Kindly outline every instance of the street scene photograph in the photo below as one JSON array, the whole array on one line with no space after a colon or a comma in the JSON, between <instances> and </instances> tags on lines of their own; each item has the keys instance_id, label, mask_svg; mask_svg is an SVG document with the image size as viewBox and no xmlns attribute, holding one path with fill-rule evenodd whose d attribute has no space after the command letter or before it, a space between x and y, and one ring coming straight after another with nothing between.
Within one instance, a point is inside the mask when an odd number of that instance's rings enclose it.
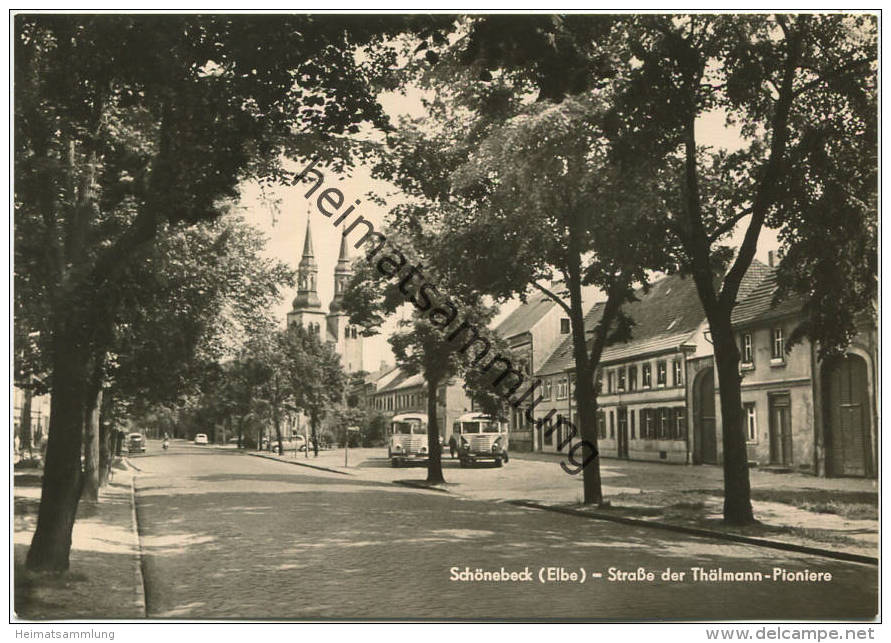
<instances>
[{"instance_id":1,"label":"street scene photograph","mask_svg":"<svg viewBox=\"0 0 891 643\"><path fill-rule=\"evenodd\" d=\"M10 12L10 622L19 638L56 637L47 624L69 637L115 639L111 626L188 623L532 623L697 624L704 639L870 640L880 620L879 12L425 12Z\"/></svg>"}]
</instances>

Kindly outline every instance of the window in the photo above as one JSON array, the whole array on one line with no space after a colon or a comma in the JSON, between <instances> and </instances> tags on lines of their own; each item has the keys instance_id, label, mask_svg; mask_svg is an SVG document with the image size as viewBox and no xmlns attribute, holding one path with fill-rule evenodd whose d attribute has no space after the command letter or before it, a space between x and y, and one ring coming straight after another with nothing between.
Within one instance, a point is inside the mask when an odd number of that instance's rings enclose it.
<instances>
[{"instance_id":1,"label":"window","mask_svg":"<svg viewBox=\"0 0 891 643\"><path fill-rule=\"evenodd\" d=\"M630 439L635 439L635 414L634 410L629 410L630 432Z\"/></svg>"},{"instance_id":2,"label":"window","mask_svg":"<svg viewBox=\"0 0 891 643\"><path fill-rule=\"evenodd\" d=\"M613 393L615 389L615 373L611 370L607 375L607 393Z\"/></svg>"},{"instance_id":3,"label":"window","mask_svg":"<svg viewBox=\"0 0 891 643\"><path fill-rule=\"evenodd\" d=\"M661 408L659 411L659 439L666 439L670 438L671 429L670 414L670 409L666 408Z\"/></svg>"},{"instance_id":4,"label":"window","mask_svg":"<svg viewBox=\"0 0 891 643\"><path fill-rule=\"evenodd\" d=\"M553 438L554 432L555 431L551 430L552 426L552 421L549 416L542 426L544 444L549 445L553 445Z\"/></svg>"},{"instance_id":5,"label":"window","mask_svg":"<svg viewBox=\"0 0 891 643\"><path fill-rule=\"evenodd\" d=\"M673 386L682 386L682 375L681 362L678 358L673 361Z\"/></svg>"},{"instance_id":6,"label":"window","mask_svg":"<svg viewBox=\"0 0 891 643\"><path fill-rule=\"evenodd\" d=\"M557 392L556 399L561 400L566 399L567 395L567 380L564 376L563 378L559 379L557 383Z\"/></svg>"},{"instance_id":7,"label":"window","mask_svg":"<svg viewBox=\"0 0 891 643\"><path fill-rule=\"evenodd\" d=\"M615 438L615 418L614 411L610 409L609 416L609 430L611 439Z\"/></svg>"},{"instance_id":8,"label":"window","mask_svg":"<svg viewBox=\"0 0 891 643\"><path fill-rule=\"evenodd\" d=\"M654 414L653 409L644 409L640 412L643 414L641 430L642 437L648 439L652 439L655 437L654 426Z\"/></svg>"},{"instance_id":9,"label":"window","mask_svg":"<svg viewBox=\"0 0 891 643\"><path fill-rule=\"evenodd\" d=\"M667 364L665 360L657 362L657 386L665 386L667 381Z\"/></svg>"},{"instance_id":10,"label":"window","mask_svg":"<svg viewBox=\"0 0 891 643\"><path fill-rule=\"evenodd\" d=\"M545 379L543 383L542 392L542 400L550 400L552 393L552 383L550 379Z\"/></svg>"},{"instance_id":11,"label":"window","mask_svg":"<svg viewBox=\"0 0 891 643\"><path fill-rule=\"evenodd\" d=\"M647 363L642 366L642 388L651 388L651 364Z\"/></svg>"},{"instance_id":12,"label":"window","mask_svg":"<svg viewBox=\"0 0 891 643\"><path fill-rule=\"evenodd\" d=\"M598 370L596 375L595 386L595 390L598 395L603 391L603 375L602 370Z\"/></svg>"},{"instance_id":13,"label":"window","mask_svg":"<svg viewBox=\"0 0 891 643\"><path fill-rule=\"evenodd\" d=\"M628 390L633 391L637 389L637 366L630 366L628 370Z\"/></svg>"},{"instance_id":14,"label":"window","mask_svg":"<svg viewBox=\"0 0 891 643\"><path fill-rule=\"evenodd\" d=\"M626 387L626 369L623 367L618 370L618 391L624 391Z\"/></svg>"},{"instance_id":15,"label":"window","mask_svg":"<svg viewBox=\"0 0 891 643\"><path fill-rule=\"evenodd\" d=\"M776 328L772 330L773 343L772 341L772 360L784 360L784 347L783 328Z\"/></svg>"},{"instance_id":16,"label":"window","mask_svg":"<svg viewBox=\"0 0 891 643\"><path fill-rule=\"evenodd\" d=\"M743 408L746 427L746 438L748 442L753 442L757 441L757 421L756 416L755 403L745 403Z\"/></svg>"},{"instance_id":17,"label":"window","mask_svg":"<svg viewBox=\"0 0 891 643\"><path fill-rule=\"evenodd\" d=\"M577 399L576 390L576 379L575 375L570 375L569 380L569 387L567 393L571 398Z\"/></svg>"},{"instance_id":18,"label":"window","mask_svg":"<svg viewBox=\"0 0 891 643\"><path fill-rule=\"evenodd\" d=\"M561 318L560 323L560 334L570 334L570 320L567 318Z\"/></svg>"},{"instance_id":19,"label":"window","mask_svg":"<svg viewBox=\"0 0 891 643\"><path fill-rule=\"evenodd\" d=\"M597 418L598 436L601 440L606 438L606 421L605 414L602 410L597 412Z\"/></svg>"},{"instance_id":20,"label":"window","mask_svg":"<svg viewBox=\"0 0 891 643\"><path fill-rule=\"evenodd\" d=\"M675 409L674 417L675 421L675 439L686 439L686 426L685 409L681 407Z\"/></svg>"},{"instance_id":21,"label":"window","mask_svg":"<svg viewBox=\"0 0 891 643\"><path fill-rule=\"evenodd\" d=\"M745 365L749 365L753 364L753 353L752 336L749 332L742 335L742 363Z\"/></svg>"}]
</instances>

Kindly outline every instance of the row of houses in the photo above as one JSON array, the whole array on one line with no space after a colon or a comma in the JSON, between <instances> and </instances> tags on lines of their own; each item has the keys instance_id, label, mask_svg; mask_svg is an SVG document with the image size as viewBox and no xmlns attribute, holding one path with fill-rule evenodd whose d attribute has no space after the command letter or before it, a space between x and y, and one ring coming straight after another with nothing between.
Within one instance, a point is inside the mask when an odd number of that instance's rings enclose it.
<instances>
[{"instance_id":1,"label":"row of houses","mask_svg":"<svg viewBox=\"0 0 891 643\"><path fill-rule=\"evenodd\" d=\"M754 261L742 282L732 320L737 334L741 359L743 413L749 460L753 465L811 472L823 476L876 476L878 447L877 379L878 337L874 322L865 322L842 358L821 362L816 347L806 339L789 347L788 338L801 321L802 300L792 298L773 305L777 274L773 267ZM635 293L637 300L623 308L634 322L631 341L606 347L597 374L598 398L598 445L602 457L690 464L719 464L722 460L720 396L708 324L692 279L672 274ZM513 363L541 382L536 394L543 398L531 413L538 421L555 412L579 426L569 320L562 308L543 295L534 295L517 308L495 328L509 346ZM426 394L423 379L392 368L389 373L371 382L371 402L384 413L425 410ZM511 450L558 452L572 448L569 436L528 420L525 405L510 411ZM452 382L440 390L438 415L442 434L453 418L473 408L460 382ZM586 313L585 328L593 329L603 313L603 303L595 303Z\"/></svg>"}]
</instances>

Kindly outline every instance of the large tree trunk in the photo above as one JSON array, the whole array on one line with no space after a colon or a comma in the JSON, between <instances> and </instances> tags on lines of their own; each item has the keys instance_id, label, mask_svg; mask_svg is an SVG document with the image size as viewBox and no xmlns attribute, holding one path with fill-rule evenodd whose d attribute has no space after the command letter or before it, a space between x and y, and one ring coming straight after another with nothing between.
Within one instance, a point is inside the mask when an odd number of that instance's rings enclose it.
<instances>
[{"instance_id":1,"label":"large tree trunk","mask_svg":"<svg viewBox=\"0 0 891 643\"><path fill-rule=\"evenodd\" d=\"M84 454L82 500L93 501L98 501L98 492L100 484L100 412L102 396L102 390L100 389L94 393L92 388L88 393L84 411Z\"/></svg>"},{"instance_id":2,"label":"large tree trunk","mask_svg":"<svg viewBox=\"0 0 891 643\"><path fill-rule=\"evenodd\" d=\"M594 330L594 341L589 354L587 344L587 331L584 324L584 314L581 285L582 281L581 254L571 237L572 246L564 275L570 295L570 314L576 377L576 401L581 435L582 461L579 465L573 454L576 448L570 447L570 460L577 466L582 466L584 503L602 505L603 501L596 418L597 408L597 394L594 387L594 377L611 326L619 311L624 296L620 288L610 288L602 316Z\"/></svg>"},{"instance_id":3,"label":"large tree trunk","mask_svg":"<svg viewBox=\"0 0 891 643\"><path fill-rule=\"evenodd\" d=\"M19 448L22 453L27 448L30 457L33 458L32 447L32 436L31 423L33 388L26 386L23 392L23 401L20 419L20 439Z\"/></svg>"},{"instance_id":4,"label":"large tree trunk","mask_svg":"<svg viewBox=\"0 0 891 643\"><path fill-rule=\"evenodd\" d=\"M739 353L730 322L730 313L714 315L709 321L712 338L720 392L720 404L722 419L722 431L724 474L724 521L730 524L743 525L753 523L754 519L750 496L750 485L745 432L743 425L741 391L741 378L739 372Z\"/></svg>"},{"instance_id":5,"label":"large tree trunk","mask_svg":"<svg viewBox=\"0 0 891 643\"><path fill-rule=\"evenodd\" d=\"M52 391L48 441L37 525L26 560L26 567L31 570L60 572L68 570L72 530L80 497L82 476L80 462L86 386L88 377L85 351L79 349L76 340L70 341L57 332L52 367Z\"/></svg>"},{"instance_id":6,"label":"large tree trunk","mask_svg":"<svg viewBox=\"0 0 891 643\"><path fill-rule=\"evenodd\" d=\"M441 447L440 443L437 416L437 391L439 384L439 379L434 376L428 376L427 387L427 413L428 417L427 436L428 457L427 482L437 484L445 482L442 469Z\"/></svg>"}]
</instances>

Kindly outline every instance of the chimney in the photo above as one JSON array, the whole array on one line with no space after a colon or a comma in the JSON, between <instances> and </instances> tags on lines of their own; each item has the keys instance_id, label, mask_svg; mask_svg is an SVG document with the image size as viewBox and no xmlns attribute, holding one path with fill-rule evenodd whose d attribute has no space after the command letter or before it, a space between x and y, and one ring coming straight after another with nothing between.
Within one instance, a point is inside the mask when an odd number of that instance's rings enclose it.
<instances>
[{"instance_id":1,"label":"chimney","mask_svg":"<svg viewBox=\"0 0 891 643\"><path fill-rule=\"evenodd\" d=\"M768 263L769 267L773 268L775 264L774 251L773 252L772 250L768 252Z\"/></svg>"}]
</instances>

